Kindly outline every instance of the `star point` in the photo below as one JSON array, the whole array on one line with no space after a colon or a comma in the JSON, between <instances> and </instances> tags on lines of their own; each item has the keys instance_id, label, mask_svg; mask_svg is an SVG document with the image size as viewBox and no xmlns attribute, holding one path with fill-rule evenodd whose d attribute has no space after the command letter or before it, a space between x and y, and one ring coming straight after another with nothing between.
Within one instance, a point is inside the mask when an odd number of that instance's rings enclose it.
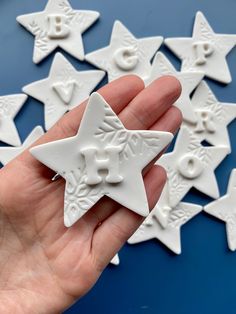
<instances>
[{"instance_id":1,"label":"star point","mask_svg":"<svg viewBox=\"0 0 236 314\"><path fill-rule=\"evenodd\" d=\"M24 94L14 94L12 95L0 96L0 141L1 141L10 145L15 146L19 146L21 145L21 141L16 127L14 123L14 119L26 101L28 97Z\"/></svg>"},{"instance_id":2,"label":"star point","mask_svg":"<svg viewBox=\"0 0 236 314\"><path fill-rule=\"evenodd\" d=\"M120 263L120 259L118 254L116 254L113 259L112 259L110 263L116 266L118 266Z\"/></svg>"}]
</instances>

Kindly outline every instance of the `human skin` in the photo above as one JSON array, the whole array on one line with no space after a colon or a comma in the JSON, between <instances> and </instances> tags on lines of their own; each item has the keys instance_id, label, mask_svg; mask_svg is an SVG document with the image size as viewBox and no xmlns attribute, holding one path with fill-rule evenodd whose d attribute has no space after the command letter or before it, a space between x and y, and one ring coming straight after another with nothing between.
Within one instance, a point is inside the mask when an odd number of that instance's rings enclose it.
<instances>
[{"instance_id":1,"label":"human skin","mask_svg":"<svg viewBox=\"0 0 236 314\"><path fill-rule=\"evenodd\" d=\"M51 180L54 173L39 162L27 150L18 157L0 170L0 313L48 314L61 313L90 290L112 258L141 224L144 218L123 207L106 197L102 199L71 228L66 228L63 223L63 203L65 182L62 178L54 182ZM173 105L181 93L180 83L173 77L163 77L155 81L145 89L142 80L135 76L126 76L107 85L98 91L116 112L127 129L145 129L165 131L175 133L182 122L181 112ZM87 101L67 114L51 129L32 146L73 136L77 133ZM144 171L144 180L150 208L157 202L166 180L166 173L162 168L151 163Z\"/></svg>"}]
</instances>

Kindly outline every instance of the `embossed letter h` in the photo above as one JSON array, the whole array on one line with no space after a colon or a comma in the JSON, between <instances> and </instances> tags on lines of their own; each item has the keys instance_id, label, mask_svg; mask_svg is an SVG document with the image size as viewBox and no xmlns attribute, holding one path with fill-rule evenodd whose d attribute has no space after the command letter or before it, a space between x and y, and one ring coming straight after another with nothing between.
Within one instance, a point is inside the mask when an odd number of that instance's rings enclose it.
<instances>
[{"instance_id":1,"label":"embossed letter h","mask_svg":"<svg viewBox=\"0 0 236 314\"><path fill-rule=\"evenodd\" d=\"M102 178L97 171L102 170L108 170L108 174L104 180L108 183L119 183L123 181L123 177L119 173L119 154L122 149L120 146L109 146L105 148L105 152L107 155L107 159L98 159L97 157L98 149L93 147L82 149L81 152L85 159L86 168L87 176L85 183L89 185L94 185L98 184L102 182Z\"/></svg>"}]
</instances>

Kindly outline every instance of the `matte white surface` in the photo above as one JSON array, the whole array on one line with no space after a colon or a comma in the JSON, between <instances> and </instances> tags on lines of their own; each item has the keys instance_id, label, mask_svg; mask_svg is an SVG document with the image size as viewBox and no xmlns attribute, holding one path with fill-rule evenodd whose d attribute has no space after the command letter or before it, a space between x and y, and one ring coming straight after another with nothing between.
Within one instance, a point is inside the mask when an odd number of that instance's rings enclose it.
<instances>
[{"instance_id":1,"label":"matte white surface","mask_svg":"<svg viewBox=\"0 0 236 314\"><path fill-rule=\"evenodd\" d=\"M24 87L23 91L27 94L44 103L45 109L45 126L46 130L50 129L67 111L71 110L80 104L89 97L90 94L103 78L105 74L105 72L97 70L85 71L77 71L72 65L61 53L57 53L53 61L48 78L34 82Z\"/></svg>"},{"instance_id":2,"label":"matte white surface","mask_svg":"<svg viewBox=\"0 0 236 314\"><path fill-rule=\"evenodd\" d=\"M65 212L64 221L66 226L71 226L81 217L100 199L105 195L108 196L122 205L143 216L149 215L149 210L146 193L141 172L145 166L153 160L173 138L172 133L152 131L135 131L127 130L110 107L99 94L93 92L88 104L77 135L73 137L45 144L31 149L31 153L41 162L62 176L66 181L65 201L64 208Z\"/></svg>"},{"instance_id":3,"label":"matte white surface","mask_svg":"<svg viewBox=\"0 0 236 314\"><path fill-rule=\"evenodd\" d=\"M236 43L236 35L215 34L202 12L197 12L194 24L193 33L192 37L188 38L169 38L165 39L165 43L171 51L179 57L182 61L182 71L200 71L204 72L206 76L212 79L226 84L232 82L230 71L226 59L227 54L232 50Z\"/></svg>"},{"instance_id":4,"label":"matte white surface","mask_svg":"<svg viewBox=\"0 0 236 314\"><path fill-rule=\"evenodd\" d=\"M115 21L112 32L109 46L90 53L86 55L85 59L92 64L108 72L109 81L111 81L125 75L132 74L138 75L143 79L149 76L151 68L150 61L156 52L162 44L163 38L159 36L157 37L148 37L140 39L135 38L131 32L119 21Z\"/></svg>"},{"instance_id":5,"label":"matte white surface","mask_svg":"<svg viewBox=\"0 0 236 314\"><path fill-rule=\"evenodd\" d=\"M19 146L21 145L21 141L16 127L14 121L14 119L24 104L27 99L27 96L23 94L14 94L16 95L12 95L2 96L0 98L0 141L1 141L13 146Z\"/></svg>"},{"instance_id":6,"label":"matte white surface","mask_svg":"<svg viewBox=\"0 0 236 314\"><path fill-rule=\"evenodd\" d=\"M18 16L17 21L35 36L35 42L33 59L34 63L39 63L58 47L63 49L76 58L82 61L84 60L84 48L82 38L82 33L86 31L99 17L99 13L94 11L74 10L67 0L49 0L44 11Z\"/></svg>"}]
</instances>

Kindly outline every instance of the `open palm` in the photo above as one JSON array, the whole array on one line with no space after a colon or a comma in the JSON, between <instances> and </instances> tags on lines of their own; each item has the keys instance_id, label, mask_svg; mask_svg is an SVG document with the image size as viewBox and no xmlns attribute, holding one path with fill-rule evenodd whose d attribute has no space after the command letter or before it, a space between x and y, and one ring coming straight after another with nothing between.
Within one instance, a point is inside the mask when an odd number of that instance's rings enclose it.
<instances>
[{"instance_id":1,"label":"open palm","mask_svg":"<svg viewBox=\"0 0 236 314\"><path fill-rule=\"evenodd\" d=\"M87 292L94 284L107 264L142 222L143 218L105 197L98 203L72 227L68 229L63 225L63 204L65 183L63 179L52 181L54 173L36 160L26 151L0 171L0 270L0 313L37 313L48 314L62 311ZM135 76L127 76L105 86L99 92L111 106L128 129L148 129L175 132L181 123L181 115L177 108L172 106L180 93L180 86L177 80L171 77L164 77L154 82L148 87L144 89L143 82ZM47 133L35 144L40 144L76 135L86 104L86 102L67 114ZM150 165L145 172L144 177L150 208L152 208L158 199L166 179L165 172L162 168Z\"/></svg>"}]
</instances>

